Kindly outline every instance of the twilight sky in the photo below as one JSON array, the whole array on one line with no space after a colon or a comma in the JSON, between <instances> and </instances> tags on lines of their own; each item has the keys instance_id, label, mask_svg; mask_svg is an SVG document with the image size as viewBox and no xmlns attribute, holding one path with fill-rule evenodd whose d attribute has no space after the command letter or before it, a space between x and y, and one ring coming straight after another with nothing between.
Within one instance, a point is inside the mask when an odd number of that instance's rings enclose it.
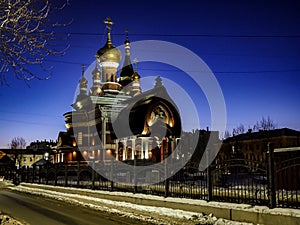
<instances>
[{"instance_id":1,"label":"twilight sky","mask_svg":"<svg viewBox=\"0 0 300 225\"><path fill-rule=\"evenodd\" d=\"M70 111L77 85L81 75L81 64L91 65L94 61L96 51L106 43L104 19L109 15L115 23L112 28L112 41L115 46L123 45L125 38L125 30L129 29L129 38L131 42L147 40L160 40L174 43L190 50L199 56L209 67L214 74L223 92L227 114L227 131L241 124L251 127L264 116L270 116L278 126L300 130L299 110L300 86L300 4L296 1L171 1L117 1L108 1L92 0L80 1L70 0L70 6L56 16L62 21L74 20L70 26L59 31L60 36L70 32L69 48L63 57L49 57L45 63L53 67L51 78L46 81L32 80L29 87L19 80L9 79L10 87L0 86L0 147L6 147L12 138L18 136L24 137L28 144L32 141L57 138L58 132L65 130L63 113ZM139 62L138 71L142 77L161 76L174 82L186 91L187 95L180 95L176 87L172 84L167 87L170 94L184 111L182 115L186 130L197 128L194 118L189 115L189 107L184 107L187 102L186 97L190 97L198 111L201 130L211 126L211 122L209 105L203 92L186 74L175 67L155 62ZM146 90L154 84L146 78L142 83L142 89ZM132 58L140 58L141 51L131 47ZM146 54L157 54L165 49L152 49L141 53ZM174 57L180 57L184 59L185 55L168 52Z\"/></svg>"}]
</instances>

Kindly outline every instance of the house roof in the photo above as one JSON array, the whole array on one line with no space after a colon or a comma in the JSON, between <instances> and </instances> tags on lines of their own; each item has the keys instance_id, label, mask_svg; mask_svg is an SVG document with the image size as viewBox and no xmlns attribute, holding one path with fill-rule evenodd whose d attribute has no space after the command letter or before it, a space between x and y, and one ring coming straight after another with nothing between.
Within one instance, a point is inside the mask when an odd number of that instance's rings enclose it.
<instances>
[{"instance_id":1,"label":"house roof","mask_svg":"<svg viewBox=\"0 0 300 225\"><path fill-rule=\"evenodd\" d=\"M240 141L245 140L247 140L262 139L275 137L286 136L300 136L300 131L292 130L294 129L284 128L280 128L282 129L267 130L263 130L255 132L249 132L230 137L223 141L224 142L230 142L238 140Z\"/></svg>"},{"instance_id":2,"label":"house roof","mask_svg":"<svg viewBox=\"0 0 300 225\"><path fill-rule=\"evenodd\" d=\"M13 159L12 161L4 152L0 151L0 164L8 164L13 163Z\"/></svg>"}]
</instances>

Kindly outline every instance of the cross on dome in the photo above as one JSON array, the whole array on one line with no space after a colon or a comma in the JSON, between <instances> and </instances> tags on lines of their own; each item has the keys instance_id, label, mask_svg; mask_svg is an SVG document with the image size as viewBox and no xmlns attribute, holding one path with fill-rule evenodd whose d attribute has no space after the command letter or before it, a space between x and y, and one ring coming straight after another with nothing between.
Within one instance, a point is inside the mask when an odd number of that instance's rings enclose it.
<instances>
[{"instance_id":1,"label":"cross on dome","mask_svg":"<svg viewBox=\"0 0 300 225\"><path fill-rule=\"evenodd\" d=\"M111 25L115 24L114 23L109 16L104 20L104 23L108 26L106 26L109 32L111 29Z\"/></svg>"}]
</instances>

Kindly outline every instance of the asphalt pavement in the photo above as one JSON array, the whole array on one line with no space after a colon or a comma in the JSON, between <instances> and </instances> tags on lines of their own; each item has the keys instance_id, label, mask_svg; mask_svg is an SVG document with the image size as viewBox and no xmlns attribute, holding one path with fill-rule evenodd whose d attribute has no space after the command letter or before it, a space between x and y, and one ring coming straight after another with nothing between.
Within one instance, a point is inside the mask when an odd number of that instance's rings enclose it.
<instances>
[{"instance_id":1,"label":"asphalt pavement","mask_svg":"<svg viewBox=\"0 0 300 225\"><path fill-rule=\"evenodd\" d=\"M102 212L79 206L74 205L60 201L46 198L39 196L15 192L5 189L0 189L0 211L12 216L21 222L32 225L103 225L112 225L129 224L133 225L138 224L147 224L144 222L119 216L114 214Z\"/></svg>"}]
</instances>

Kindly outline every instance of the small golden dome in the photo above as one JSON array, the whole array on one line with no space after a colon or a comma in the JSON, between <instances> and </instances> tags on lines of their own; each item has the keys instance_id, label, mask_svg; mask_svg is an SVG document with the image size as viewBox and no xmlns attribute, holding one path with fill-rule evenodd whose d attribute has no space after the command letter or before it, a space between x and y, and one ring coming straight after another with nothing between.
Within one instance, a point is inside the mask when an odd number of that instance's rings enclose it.
<instances>
[{"instance_id":1,"label":"small golden dome","mask_svg":"<svg viewBox=\"0 0 300 225\"><path fill-rule=\"evenodd\" d=\"M85 77L82 77L79 82L80 83L80 87L82 90L82 88L86 89L88 85L88 82Z\"/></svg>"},{"instance_id":2,"label":"small golden dome","mask_svg":"<svg viewBox=\"0 0 300 225\"><path fill-rule=\"evenodd\" d=\"M121 59L121 51L113 46L112 43L109 43L109 39L104 46L97 51L96 57L99 62L112 62L119 63Z\"/></svg>"},{"instance_id":3,"label":"small golden dome","mask_svg":"<svg viewBox=\"0 0 300 225\"><path fill-rule=\"evenodd\" d=\"M95 80L100 80L101 74L101 73L98 69L97 64L96 62L94 70L92 72L92 76L94 80L97 79Z\"/></svg>"},{"instance_id":4,"label":"small golden dome","mask_svg":"<svg viewBox=\"0 0 300 225\"><path fill-rule=\"evenodd\" d=\"M135 71L132 76L132 80L137 81L140 79L140 75Z\"/></svg>"},{"instance_id":5,"label":"small golden dome","mask_svg":"<svg viewBox=\"0 0 300 225\"><path fill-rule=\"evenodd\" d=\"M85 66L86 65L82 64L82 76L79 82L80 86L80 88L82 88L86 89L88 85L88 81L87 80L84 76L84 72Z\"/></svg>"}]
</instances>

